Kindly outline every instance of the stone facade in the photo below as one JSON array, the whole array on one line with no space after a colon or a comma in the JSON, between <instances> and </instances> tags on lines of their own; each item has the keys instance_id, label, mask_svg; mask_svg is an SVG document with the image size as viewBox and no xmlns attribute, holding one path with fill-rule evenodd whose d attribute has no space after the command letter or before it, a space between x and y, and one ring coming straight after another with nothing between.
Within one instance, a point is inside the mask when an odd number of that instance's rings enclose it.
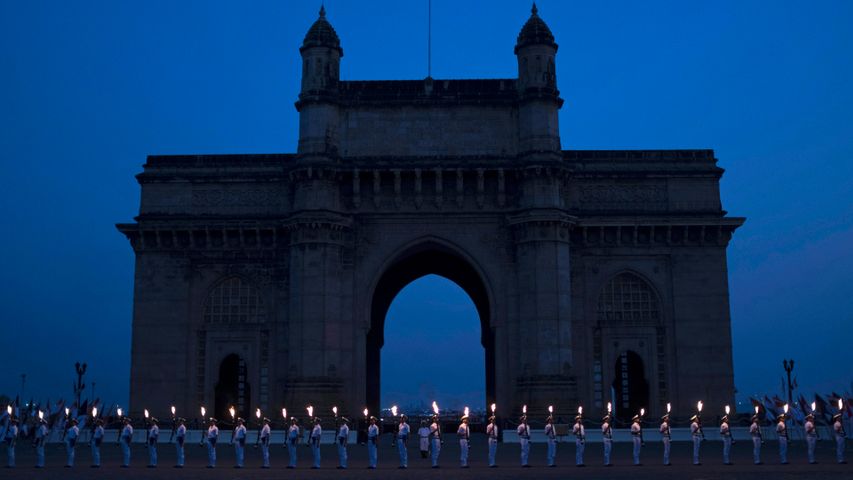
<instances>
[{"instance_id":1,"label":"stone facade","mask_svg":"<svg viewBox=\"0 0 853 480\"><path fill-rule=\"evenodd\" d=\"M339 66L344 50L322 11L300 50L303 57L302 90L295 105L301 115L297 154L150 156L137 178L142 188L140 211L135 223L117 225L136 253L131 376L131 411L177 405L181 412L196 412L201 403L220 416L225 404L236 403L245 416L257 406L268 412L287 406L300 414L309 402L322 410L334 404L349 414L379 407L379 359L385 315L393 297L409 282L429 272L445 276L466 290L478 309L486 353L487 395L483 402L541 411L549 403L566 412L583 403L592 414L613 400L618 414L644 407L656 416L667 402L687 413L700 398L710 405L733 403L733 375L725 247L744 218L728 217L722 208L718 184L723 172L711 150L609 151L562 150L558 126L559 97L554 66L557 46L550 31L535 10L518 37L519 78L486 80L340 81Z\"/></svg>"}]
</instances>

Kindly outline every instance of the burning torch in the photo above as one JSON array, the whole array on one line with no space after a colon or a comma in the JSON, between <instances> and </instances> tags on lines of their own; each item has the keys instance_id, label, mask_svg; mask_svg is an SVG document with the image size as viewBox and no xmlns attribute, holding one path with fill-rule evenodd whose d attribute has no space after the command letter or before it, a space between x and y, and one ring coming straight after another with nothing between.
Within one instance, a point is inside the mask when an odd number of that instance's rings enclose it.
<instances>
[{"instance_id":1,"label":"burning torch","mask_svg":"<svg viewBox=\"0 0 853 480\"><path fill-rule=\"evenodd\" d=\"M261 421L261 412L260 408L257 408L255 413L258 424L258 432L255 447L256 449L260 441L260 437L263 423Z\"/></svg>"},{"instance_id":2,"label":"burning torch","mask_svg":"<svg viewBox=\"0 0 853 480\"><path fill-rule=\"evenodd\" d=\"M121 434L122 428L123 430L122 421L123 412L122 408L118 407L116 412L118 418L119 426L117 430L116 444L117 446L120 442Z\"/></svg>"},{"instance_id":3,"label":"burning torch","mask_svg":"<svg viewBox=\"0 0 853 480\"><path fill-rule=\"evenodd\" d=\"M643 418L645 413L645 409L641 407L640 411L640 415L639 422L641 428L640 429L641 446L645 446L642 424L643 422Z\"/></svg>"},{"instance_id":4,"label":"burning torch","mask_svg":"<svg viewBox=\"0 0 853 480\"><path fill-rule=\"evenodd\" d=\"M730 406L726 404L725 409L725 417L727 421L726 423L728 423L728 417L730 413ZM731 443L734 445L736 442L734 436L732 435L730 430L728 430L726 434L727 436L731 437Z\"/></svg>"},{"instance_id":5,"label":"burning torch","mask_svg":"<svg viewBox=\"0 0 853 480\"><path fill-rule=\"evenodd\" d=\"M232 425L236 427L236 410L233 405L228 409L230 415L232 418ZM232 433L231 437L230 444L233 445L236 433L236 429L232 429Z\"/></svg>"},{"instance_id":6,"label":"burning torch","mask_svg":"<svg viewBox=\"0 0 853 480\"><path fill-rule=\"evenodd\" d=\"M146 409L144 409L144 427L146 431L146 440L145 444L147 449L149 445L149 435L150 435L148 419L149 421L149 411Z\"/></svg>"},{"instance_id":7,"label":"burning torch","mask_svg":"<svg viewBox=\"0 0 853 480\"><path fill-rule=\"evenodd\" d=\"M757 404L754 408L756 420L756 422L758 426L758 435L760 439L762 444L764 444L764 439L761 424L760 418L759 416L760 408Z\"/></svg>"},{"instance_id":8,"label":"burning torch","mask_svg":"<svg viewBox=\"0 0 853 480\"><path fill-rule=\"evenodd\" d=\"M173 404L170 409L171 410L172 422L172 427L170 435L169 443L172 443L176 432L177 427L176 416L176 408Z\"/></svg>"},{"instance_id":9,"label":"burning torch","mask_svg":"<svg viewBox=\"0 0 853 480\"><path fill-rule=\"evenodd\" d=\"M816 414L816 402L812 402L810 406L811 408L811 412L813 416ZM815 426L814 428L817 441L818 440L820 440L819 432Z\"/></svg>"},{"instance_id":10,"label":"burning torch","mask_svg":"<svg viewBox=\"0 0 853 480\"><path fill-rule=\"evenodd\" d=\"M697 402L697 418L698 422L697 423L699 432L703 441L705 440L704 430L703 430L701 422L701 414L703 407L703 403L701 400Z\"/></svg>"},{"instance_id":11,"label":"burning torch","mask_svg":"<svg viewBox=\"0 0 853 480\"><path fill-rule=\"evenodd\" d=\"M287 409L282 407L282 411L281 411L284 422L284 437L282 447L286 447L288 439L289 433L289 424L287 416Z\"/></svg>"},{"instance_id":12,"label":"burning torch","mask_svg":"<svg viewBox=\"0 0 853 480\"><path fill-rule=\"evenodd\" d=\"M201 420L201 436L199 445L204 446L205 435L206 436L203 428L205 421L206 410L204 406L200 406Z\"/></svg>"}]
</instances>

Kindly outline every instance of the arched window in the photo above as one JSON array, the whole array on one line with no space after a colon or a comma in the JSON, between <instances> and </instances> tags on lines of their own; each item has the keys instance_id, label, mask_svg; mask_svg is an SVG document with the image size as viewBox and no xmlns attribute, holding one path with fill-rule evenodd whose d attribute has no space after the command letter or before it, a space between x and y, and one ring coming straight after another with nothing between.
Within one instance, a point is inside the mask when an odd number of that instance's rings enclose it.
<instances>
[{"instance_id":1,"label":"arched window","mask_svg":"<svg viewBox=\"0 0 853 480\"><path fill-rule=\"evenodd\" d=\"M230 277L219 283L211 292L207 300L204 310L204 323L222 324L247 323L263 323L266 319L262 301L259 292L249 284L238 277Z\"/></svg>"},{"instance_id":2,"label":"arched window","mask_svg":"<svg viewBox=\"0 0 853 480\"><path fill-rule=\"evenodd\" d=\"M659 302L655 293L647 282L635 274L629 272L625 272L616 276L604 287L599 296L597 310L597 319L600 324L615 323L626 325L657 325L660 320Z\"/></svg>"}]
</instances>

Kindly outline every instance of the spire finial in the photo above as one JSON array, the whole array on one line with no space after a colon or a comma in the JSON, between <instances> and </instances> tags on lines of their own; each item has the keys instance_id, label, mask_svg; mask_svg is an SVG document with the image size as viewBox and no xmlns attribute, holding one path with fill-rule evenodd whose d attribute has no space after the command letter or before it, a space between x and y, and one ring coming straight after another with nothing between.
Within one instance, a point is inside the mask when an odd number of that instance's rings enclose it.
<instances>
[{"instance_id":1,"label":"spire finial","mask_svg":"<svg viewBox=\"0 0 853 480\"><path fill-rule=\"evenodd\" d=\"M532 4L531 12L533 16L536 16L538 13L538 9L536 5L535 0Z\"/></svg>"},{"instance_id":2,"label":"spire finial","mask_svg":"<svg viewBox=\"0 0 853 480\"><path fill-rule=\"evenodd\" d=\"M324 19L326 14L325 10L324 3L321 3L321 7L319 12L319 16Z\"/></svg>"}]
</instances>

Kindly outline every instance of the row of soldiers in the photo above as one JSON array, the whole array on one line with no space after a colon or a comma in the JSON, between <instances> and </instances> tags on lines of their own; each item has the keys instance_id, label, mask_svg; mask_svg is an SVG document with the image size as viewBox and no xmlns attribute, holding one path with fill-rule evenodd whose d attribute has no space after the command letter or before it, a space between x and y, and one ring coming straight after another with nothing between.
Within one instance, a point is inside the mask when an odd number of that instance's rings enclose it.
<instances>
[{"instance_id":1,"label":"row of soldiers","mask_svg":"<svg viewBox=\"0 0 853 480\"><path fill-rule=\"evenodd\" d=\"M434 415L430 422L423 421L418 432L421 455L425 458L429 455L433 468L439 468L439 457L443 442L442 429L438 416ZM402 414L393 437L399 456L399 468L408 469L408 442L411 431L407 416ZM346 469L348 465L349 420L342 416L336 423L336 443L339 463L337 468ZM234 446L236 459L235 469L244 467L247 430L243 418L237 418L230 442ZM300 435L300 427L297 419L292 417L284 439L289 455L288 469L296 468ZM209 418L207 431L200 442L208 449L208 468L215 468L217 445L220 436L217 419ZM521 467L529 468L531 430L526 414L521 417L516 432L519 438ZM146 443L148 451L148 468L157 467L157 451L160 432L158 419L152 417L147 422ZM370 417L367 432L368 468L376 469L378 460L378 443L380 432L377 417ZM456 433L460 446L460 466L467 469L471 434L468 414L462 416ZM123 455L122 468L130 467L133 430L131 418L125 417L116 441L121 445ZM641 449L644 444L642 415L634 415L630 429L632 437L634 465L641 465ZM80 435L76 419L70 419L64 437L67 458L66 467L74 466L76 445ZM705 437L700 414L691 417L690 429L693 445L693 465L700 465L700 448ZM582 415L578 414L572 429L576 446L576 466L583 468L586 433ZM553 417L548 415L544 431L547 441L547 466L556 467L557 434ZM322 429L320 417L313 417L309 439L313 460L311 468L320 469L320 444ZM175 434L177 459L175 468L184 467L187 434L186 420L177 417ZM486 428L489 467L497 467L496 455L500 430L493 415ZM46 420L40 419L33 444L37 455L36 468L43 468L45 463L44 450L49 431ZM94 468L100 468L100 451L105 435L103 419L94 420L94 428L90 443ZM262 468L270 468L270 419L263 418L257 441L262 453ZM777 416L775 428L779 442L780 463L787 464L788 429L786 413ZM761 447L764 442L759 416L755 414L749 429L753 445L753 460L756 465L761 465ZM609 413L602 420L601 428L604 448L604 465L610 467L613 444L612 418ZM813 414L808 414L804 425L809 463L815 464L815 449L818 436ZM15 467L15 451L18 434L18 420L12 416L4 438L7 445L8 467ZM839 412L832 419L832 429L836 444L836 461L844 464L845 433ZM728 415L721 418L719 432L723 440L723 464L731 465L731 449L733 442ZM663 465L670 466L671 426L670 417L667 413L661 419L659 429L663 444Z\"/></svg>"}]
</instances>

